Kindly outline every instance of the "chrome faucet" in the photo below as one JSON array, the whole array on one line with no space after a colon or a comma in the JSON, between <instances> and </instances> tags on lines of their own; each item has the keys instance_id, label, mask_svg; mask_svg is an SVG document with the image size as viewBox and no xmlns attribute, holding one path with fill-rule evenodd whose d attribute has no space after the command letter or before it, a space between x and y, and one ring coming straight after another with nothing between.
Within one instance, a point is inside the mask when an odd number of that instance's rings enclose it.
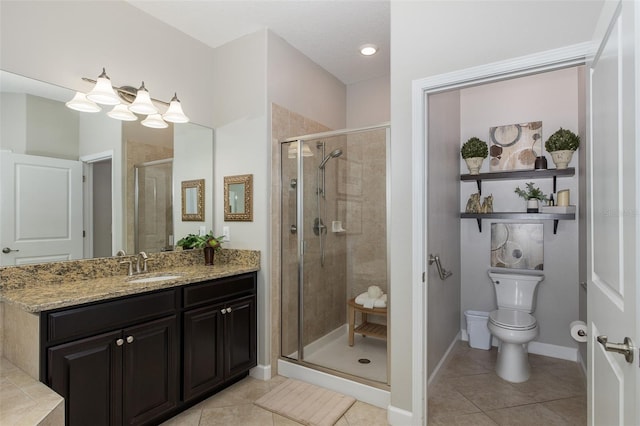
<instances>
[{"instance_id":1,"label":"chrome faucet","mask_svg":"<svg viewBox=\"0 0 640 426\"><path fill-rule=\"evenodd\" d=\"M121 249L117 251L116 255L117 257L126 256L126 252L123 250Z\"/></svg>"},{"instance_id":2,"label":"chrome faucet","mask_svg":"<svg viewBox=\"0 0 640 426\"><path fill-rule=\"evenodd\" d=\"M136 273L144 273L148 272L147 263L147 262L152 260L150 259L149 259L147 254L143 251L139 252L139 253L137 257L136 268Z\"/></svg>"}]
</instances>

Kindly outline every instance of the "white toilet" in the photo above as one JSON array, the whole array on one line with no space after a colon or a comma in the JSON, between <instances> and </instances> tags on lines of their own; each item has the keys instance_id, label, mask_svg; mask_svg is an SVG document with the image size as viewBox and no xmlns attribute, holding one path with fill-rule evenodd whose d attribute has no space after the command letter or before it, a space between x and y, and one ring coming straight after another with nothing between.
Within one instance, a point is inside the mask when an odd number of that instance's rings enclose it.
<instances>
[{"instance_id":1,"label":"white toilet","mask_svg":"<svg viewBox=\"0 0 640 426\"><path fill-rule=\"evenodd\" d=\"M538 336L539 329L536 319L531 314L535 309L536 293L537 285L544 279L544 275L540 273L521 274L490 271L489 275L495 288L498 309L489 314L488 327L492 335L499 339L501 343L496 364L496 372L498 376L507 381L517 383L527 381L530 375L530 370L528 359L527 344Z\"/></svg>"}]
</instances>

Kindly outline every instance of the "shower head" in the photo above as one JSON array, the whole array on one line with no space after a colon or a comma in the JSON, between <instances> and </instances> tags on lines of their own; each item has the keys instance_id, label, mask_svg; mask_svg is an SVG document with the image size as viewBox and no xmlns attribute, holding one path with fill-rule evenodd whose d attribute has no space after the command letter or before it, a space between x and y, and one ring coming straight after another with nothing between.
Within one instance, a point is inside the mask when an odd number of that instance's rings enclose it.
<instances>
[{"instance_id":1,"label":"shower head","mask_svg":"<svg viewBox=\"0 0 640 426\"><path fill-rule=\"evenodd\" d=\"M325 166L328 161L332 158L336 158L342 155L342 150L338 149L336 149L328 154L322 161L319 166L319 169L324 169Z\"/></svg>"}]
</instances>

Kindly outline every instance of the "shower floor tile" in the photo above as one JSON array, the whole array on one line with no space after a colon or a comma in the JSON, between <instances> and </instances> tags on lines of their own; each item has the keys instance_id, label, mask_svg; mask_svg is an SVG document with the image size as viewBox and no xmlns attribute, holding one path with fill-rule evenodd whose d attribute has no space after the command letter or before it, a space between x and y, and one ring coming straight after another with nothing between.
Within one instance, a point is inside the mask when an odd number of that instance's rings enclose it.
<instances>
[{"instance_id":1,"label":"shower floor tile","mask_svg":"<svg viewBox=\"0 0 640 426\"><path fill-rule=\"evenodd\" d=\"M304 360L313 364L378 382L387 383L387 342L384 340L356 335L354 341L354 346L348 346L348 336L346 330L342 333L335 333L331 340L324 343L321 347L310 350L305 350ZM365 364L358 361L362 359L368 359L370 363ZM318 346L311 343L311 347Z\"/></svg>"}]
</instances>

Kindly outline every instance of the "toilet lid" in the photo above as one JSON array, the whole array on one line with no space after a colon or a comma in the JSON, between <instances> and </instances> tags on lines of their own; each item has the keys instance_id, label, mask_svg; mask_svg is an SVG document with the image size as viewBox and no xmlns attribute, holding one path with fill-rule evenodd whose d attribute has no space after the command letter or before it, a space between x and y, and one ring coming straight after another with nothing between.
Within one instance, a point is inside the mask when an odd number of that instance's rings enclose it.
<instances>
[{"instance_id":1,"label":"toilet lid","mask_svg":"<svg viewBox=\"0 0 640 426\"><path fill-rule=\"evenodd\" d=\"M507 309L499 309L491 312L489 315L489 320L496 325L505 328L523 330L533 329L537 324L535 317L525 312Z\"/></svg>"}]
</instances>

